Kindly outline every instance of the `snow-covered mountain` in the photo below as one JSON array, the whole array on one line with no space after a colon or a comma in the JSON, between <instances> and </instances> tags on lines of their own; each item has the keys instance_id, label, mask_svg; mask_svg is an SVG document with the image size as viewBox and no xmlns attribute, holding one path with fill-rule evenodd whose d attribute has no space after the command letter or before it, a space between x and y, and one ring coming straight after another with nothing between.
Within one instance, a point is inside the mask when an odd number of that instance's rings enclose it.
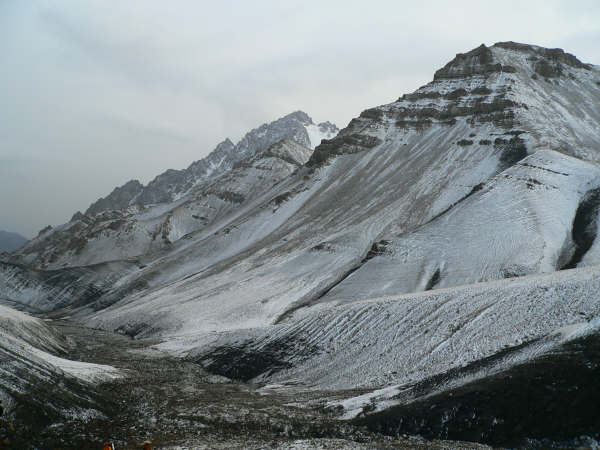
<instances>
[{"instance_id":1,"label":"snow-covered mountain","mask_svg":"<svg viewBox=\"0 0 600 450\"><path fill-rule=\"evenodd\" d=\"M393 103L365 111L334 138L319 145L304 168L209 232L196 234L138 272L121 280L126 291L142 277L149 286L91 317L93 325L141 331L140 323L152 323L152 332L164 335L209 332L268 325L318 308L331 300L338 302L425 289L559 269L575 251L572 222L587 193L598 186L596 163L600 148L599 110L600 92L598 68L577 62L566 53L510 43L478 48L457 57L435 75L433 82ZM400 236L409 241L413 232L417 249L374 258L382 251L381 241ZM380 272L382 258L397 258L399 268ZM470 258L461 260L461 243L472 243ZM526 243L532 259L524 263L519 243ZM556 69L545 78L539 72L547 63ZM435 243L434 255L424 251ZM350 284L357 278L361 288ZM277 198L278 208L270 207Z\"/></svg>"},{"instance_id":2,"label":"snow-covered mountain","mask_svg":"<svg viewBox=\"0 0 600 450\"><path fill-rule=\"evenodd\" d=\"M184 236L207 227L215 221L269 189L306 163L312 152L312 148L321 138L334 136L339 130L328 122L317 125L304 113L299 111L251 131L235 146L228 141L221 144L206 158L194 163L184 171L168 171L158 176L146 188L134 180L116 189L107 197L96 201L84 214L76 213L70 222L55 228L48 228L11 258L13 262L27 264L44 269L79 266L130 258L166 249L174 242Z\"/></svg>"},{"instance_id":3,"label":"snow-covered mountain","mask_svg":"<svg viewBox=\"0 0 600 450\"><path fill-rule=\"evenodd\" d=\"M596 240L600 212L600 67L583 63L565 51L507 42L460 54L435 73L433 81L389 104L364 111L333 138L337 130L329 124L316 125L303 112L291 115L252 131L237 144L223 142L208 158L183 171L164 172L146 187L134 182L116 192L95 214L76 215L70 223L41 234L0 268L1 297L25 310L34 306L56 315L68 314L88 326L161 340L158 348L186 357L217 373L247 381L293 385L315 390L361 389L330 405L342 418L364 417L370 427L387 431L403 430L404 407L414 403L416 417L431 418L421 406L432 395L441 395L449 409L435 412L444 420L454 404L449 399L460 388L515 369L522 374L549 357L594 353L599 306L597 288L600 242ZM486 441L494 417L470 425ZM578 381L582 392L595 395L593 384ZM576 358L578 371L597 359ZM60 304L52 307L52 292L60 292ZM312 153L310 146L325 137Z\"/></svg>"},{"instance_id":4,"label":"snow-covered mountain","mask_svg":"<svg viewBox=\"0 0 600 450\"><path fill-rule=\"evenodd\" d=\"M562 51L511 43L502 43L460 54L436 73L432 82L390 104L364 111L333 139L322 142L302 168L307 154L249 150L254 139L267 139L269 124L252 131L236 145L251 157L231 164L231 170L189 189L186 196L171 203L84 216L29 243L19 255L22 262L35 262L40 267L89 264L112 259L137 258L139 269L124 275L107 294L112 306L95 314L91 322L104 327L143 330L139 324L152 322L153 333L203 332L272 324L328 302L346 302L371 296L395 294L566 268L579 247L572 225L581 205L592 205L597 186L600 133L598 67L584 64ZM299 112L274 122L274 130L289 129L288 121L298 125L299 134L307 140L309 119ZM61 236L60 248L52 248L52 236ZM592 265L595 250L580 259ZM268 179L259 175L268 166ZM272 170L274 161L284 170Z\"/></svg>"},{"instance_id":5,"label":"snow-covered mountain","mask_svg":"<svg viewBox=\"0 0 600 450\"><path fill-rule=\"evenodd\" d=\"M206 157L191 164L186 170L167 170L152 180L147 186L143 186L136 180L132 180L120 187L115 188L110 195L95 202L86 211L85 215L92 215L108 210L120 210L132 205L144 206L175 201L184 196L199 183L229 171L239 162L246 159L284 139L288 139L313 150L324 139L329 139L335 136L339 130L334 124L327 122L316 124L305 112L297 111L268 124L264 124L250 131L236 145L228 138L222 142Z\"/></svg>"}]
</instances>

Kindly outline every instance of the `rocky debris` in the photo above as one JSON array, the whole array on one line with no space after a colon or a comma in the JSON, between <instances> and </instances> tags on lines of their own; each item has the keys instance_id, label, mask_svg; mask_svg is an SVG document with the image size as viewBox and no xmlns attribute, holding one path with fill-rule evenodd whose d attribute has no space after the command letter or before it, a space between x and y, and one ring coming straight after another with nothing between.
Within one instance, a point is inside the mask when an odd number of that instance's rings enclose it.
<instances>
[{"instance_id":1,"label":"rocky debris","mask_svg":"<svg viewBox=\"0 0 600 450\"><path fill-rule=\"evenodd\" d=\"M139 448L143 441L150 439L156 448L205 448L244 449L248 448L291 449L301 448L312 449L370 449L374 447L384 449L486 449L484 445L464 442L430 441L422 438L405 436L394 438L368 431L365 427L337 420L322 407L328 399L335 399L346 393L303 390L300 386L265 386L245 384L206 372L197 364L147 348L153 342L136 340L112 333L88 329L66 322L59 322L54 325L71 343L68 355L74 359L115 366L125 372L128 376L97 385L78 386L79 400L67 395L64 401L57 401L51 390L38 390L40 403L28 402L29 396L23 396L21 409L12 420L4 422L0 419L0 433L5 432L11 439L9 448L95 448L108 438L119 448ZM43 419L52 407L43 400L65 406L72 402L72 414L57 416L53 425ZM86 409L81 408L85 398L94 399ZM55 379L56 383L63 386L69 380Z\"/></svg>"}]
</instances>

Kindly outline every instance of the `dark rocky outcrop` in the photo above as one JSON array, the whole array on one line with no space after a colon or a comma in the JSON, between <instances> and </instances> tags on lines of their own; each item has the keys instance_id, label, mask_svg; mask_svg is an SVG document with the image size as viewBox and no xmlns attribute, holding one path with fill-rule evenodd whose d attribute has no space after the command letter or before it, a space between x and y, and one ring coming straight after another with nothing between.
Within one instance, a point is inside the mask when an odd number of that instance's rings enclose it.
<instances>
[{"instance_id":1,"label":"dark rocky outcrop","mask_svg":"<svg viewBox=\"0 0 600 450\"><path fill-rule=\"evenodd\" d=\"M48 225L42 229L38 232L38 236L40 236L48 232L54 228L50 225Z\"/></svg>"},{"instance_id":2,"label":"dark rocky outcrop","mask_svg":"<svg viewBox=\"0 0 600 450\"><path fill-rule=\"evenodd\" d=\"M573 222L572 231L572 239L574 243L574 249L573 254L568 263L559 269L563 270L575 268L581 261L594 242L597 236L598 216L600 213L600 189L593 189L588 191L579 205Z\"/></svg>"},{"instance_id":3,"label":"dark rocky outcrop","mask_svg":"<svg viewBox=\"0 0 600 450\"><path fill-rule=\"evenodd\" d=\"M494 149L501 152L500 159L501 169L503 170L514 165L523 159L527 157L528 153L525 141L517 136L513 136L511 139L497 138L494 141Z\"/></svg>"},{"instance_id":4,"label":"dark rocky outcrop","mask_svg":"<svg viewBox=\"0 0 600 450\"><path fill-rule=\"evenodd\" d=\"M580 69L591 70L591 65L583 63L576 57L570 53L566 53L563 49L557 48L551 49L509 41L507 42L500 42L493 45L497 47L511 50L515 50L532 54L530 61L534 62L539 61L539 58L544 58L553 62L565 64L571 67Z\"/></svg>"},{"instance_id":5,"label":"dark rocky outcrop","mask_svg":"<svg viewBox=\"0 0 600 450\"><path fill-rule=\"evenodd\" d=\"M531 45L512 42L501 42L495 44L494 47L502 48L521 52L529 54L528 60L531 64L534 71L533 79L537 79L537 75L547 79L567 76L568 73L565 66L578 69L590 70L591 66L580 61L573 55L565 52L561 48L549 49Z\"/></svg>"},{"instance_id":6,"label":"dark rocky outcrop","mask_svg":"<svg viewBox=\"0 0 600 450\"><path fill-rule=\"evenodd\" d=\"M502 65L494 60L491 50L483 44L475 49L463 54L459 53L456 57L442 68L435 72L434 76L434 80L468 77L475 75L487 75L494 72L498 72L502 71Z\"/></svg>"},{"instance_id":7,"label":"dark rocky outcrop","mask_svg":"<svg viewBox=\"0 0 600 450\"><path fill-rule=\"evenodd\" d=\"M318 348L307 343L308 338L299 334L285 339L273 339L261 345L256 345L251 341L234 346L226 346L218 347L208 352L195 356L191 355L189 359L199 364L210 372L236 380L247 382L260 375L271 375L292 366L288 361L293 355L295 362L299 357L301 361L319 352Z\"/></svg>"},{"instance_id":8,"label":"dark rocky outcrop","mask_svg":"<svg viewBox=\"0 0 600 450\"><path fill-rule=\"evenodd\" d=\"M380 144L381 140L377 137L356 133L339 136L331 140L323 140L321 144L315 150L307 163L307 167L317 167L323 164L333 156L338 155L356 153L372 148Z\"/></svg>"},{"instance_id":9,"label":"dark rocky outcrop","mask_svg":"<svg viewBox=\"0 0 600 450\"><path fill-rule=\"evenodd\" d=\"M434 120L446 125L454 125L456 118L471 116L470 123L474 124L479 123L493 122L496 125L505 128L511 128L515 125L513 109L519 107L516 103L501 96L497 96L492 99L488 100L482 97L469 104L451 104L443 107L429 106L422 107L400 108L395 113L396 125L402 127L413 126L419 128L432 124Z\"/></svg>"}]
</instances>

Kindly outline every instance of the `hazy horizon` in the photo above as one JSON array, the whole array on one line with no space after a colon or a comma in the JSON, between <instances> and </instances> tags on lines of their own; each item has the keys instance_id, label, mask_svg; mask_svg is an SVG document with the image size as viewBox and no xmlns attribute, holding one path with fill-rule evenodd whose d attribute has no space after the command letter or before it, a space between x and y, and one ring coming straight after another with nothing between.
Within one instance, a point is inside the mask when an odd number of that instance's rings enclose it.
<instances>
[{"instance_id":1,"label":"hazy horizon","mask_svg":"<svg viewBox=\"0 0 600 450\"><path fill-rule=\"evenodd\" d=\"M124 3L62 1L0 2L0 50L5 70L0 73L1 119L0 179L2 184L0 229L32 237L43 227L67 222L71 215L131 179L138 179L145 184L167 168L180 169L207 155L217 143L228 137L236 142L246 131L300 109L318 122L328 120L342 128L365 108L388 103L432 80L433 73L456 55L483 44L510 40L563 49L585 62L600 64L600 4L594 1L560 1L504 2L502 7L480 2L428 2L427 6L401 2L309 2L179 2L132 1Z\"/></svg>"}]
</instances>

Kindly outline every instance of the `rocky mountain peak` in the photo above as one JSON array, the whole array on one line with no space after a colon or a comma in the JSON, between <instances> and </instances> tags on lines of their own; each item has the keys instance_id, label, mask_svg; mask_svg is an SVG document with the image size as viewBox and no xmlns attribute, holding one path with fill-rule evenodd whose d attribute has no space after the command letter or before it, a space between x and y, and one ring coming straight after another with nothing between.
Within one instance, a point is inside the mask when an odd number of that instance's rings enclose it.
<instances>
[{"instance_id":1,"label":"rocky mountain peak","mask_svg":"<svg viewBox=\"0 0 600 450\"><path fill-rule=\"evenodd\" d=\"M264 124L246 133L236 145L228 138L218 144L208 156L192 163L187 169L179 170L170 169L157 176L144 187L137 180L133 180L118 188L106 197L94 202L84 214L89 215L97 214L106 210L121 210L133 205L144 206L172 201L182 197L199 183L222 174L233 168L237 162L244 160L276 143L286 139L293 141L302 146L312 149L324 139L328 139L336 135L339 130L332 122L324 122L317 125L307 113L299 110L286 115L272 122Z\"/></svg>"},{"instance_id":2,"label":"rocky mountain peak","mask_svg":"<svg viewBox=\"0 0 600 450\"><path fill-rule=\"evenodd\" d=\"M506 42L498 42L490 48L494 50L502 49L520 53L526 55L527 65L532 68L536 74L546 78L550 78L566 76L568 68L591 70L592 66L582 62L576 57L570 53L566 53L563 49L557 48L550 49L528 44L525 44L510 41Z\"/></svg>"},{"instance_id":3,"label":"rocky mountain peak","mask_svg":"<svg viewBox=\"0 0 600 450\"><path fill-rule=\"evenodd\" d=\"M285 121L290 120L294 120L300 122L305 125L313 123L313 121L311 117L306 113L303 111L300 110L293 112L279 119Z\"/></svg>"},{"instance_id":4,"label":"rocky mountain peak","mask_svg":"<svg viewBox=\"0 0 600 450\"><path fill-rule=\"evenodd\" d=\"M143 190L143 185L137 180L131 180L121 186L115 188L106 198L101 198L95 202L86 210L85 215L91 215L96 214L105 210L118 209L123 209L128 207L132 202Z\"/></svg>"},{"instance_id":5,"label":"rocky mountain peak","mask_svg":"<svg viewBox=\"0 0 600 450\"><path fill-rule=\"evenodd\" d=\"M482 43L480 46L466 53L460 53L442 68L435 72L434 76L434 80L449 79L473 76L474 75L484 75L494 72L498 72L502 70L502 65L495 61L492 51Z\"/></svg>"},{"instance_id":6,"label":"rocky mountain peak","mask_svg":"<svg viewBox=\"0 0 600 450\"><path fill-rule=\"evenodd\" d=\"M229 138L226 138L226 139L217 145L214 151L227 151L232 149L235 145Z\"/></svg>"},{"instance_id":7,"label":"rocky mountain peak","mask_svg":"<svg viewBox=\"0 0 600 450\"><path fill-rule=\"evenodd\" d=\"M267 148L266 150L257 154L257 157L263 158L266 157L274 157L296 166L300 166L306 163L312 152L306 147L290 139L284 139Z\"/></svg>"},{"instance_id":8,"label":"rocky mountain peak","mask_svg":"<svg viewBox=\"0 0 600 450\"><path fill-rule=\"evenodd\" d=\"M525 129L538 129L540 117L549 117L561 127L559 111L541 112L542 109L554 108L556 90L579 110L576 115L592 123L599 111L585 97L588 90L594 91L598 85L593 66L581 62L574 56L559 49L548 49L532 45L509 42L501 42L488 47L483 44L467 53L459 53L442 68L435 72L433 81L410 94L405 94L393 103L365 110L331 141L325 141L316 148L309 162L309 166L317 166L329 160L334 155L354 153L370 149L382 143L382 137L399 129L410 135L415 132L422 133L434 126L451 127L465 123L473 129L462 139L456 139L464 146L478 143L472 138L478 135L477 128L491 124L507 135L500 139L515 145L526 137ZM597 159L588 151L585 156L578 149L588 145L587 140L581 141L577 133L568 129L557 135L557 141L549 141L550 148L590 159ZM485 144L499 142L496 137L491 135L479 140ZM580 97L576 102L574 96Z\"/></svg>"}]
</instances>

